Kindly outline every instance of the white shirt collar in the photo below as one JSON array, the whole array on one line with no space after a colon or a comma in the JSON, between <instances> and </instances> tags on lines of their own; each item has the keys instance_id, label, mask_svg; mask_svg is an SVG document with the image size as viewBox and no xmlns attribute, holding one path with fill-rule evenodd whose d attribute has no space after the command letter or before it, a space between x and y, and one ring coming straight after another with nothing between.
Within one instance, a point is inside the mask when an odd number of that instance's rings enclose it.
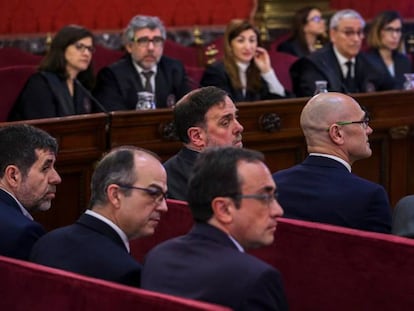
<instances>
[{"instance_id":1,"label":"white shirt collar","mask_svg":"<svg viewBox=\"0 0 414 311\"><path fill-rule=\"evenodd\" d=\"M350 173L351 171L351 165L342 159L336 156L327 154L317 153L311 153L308 155L315 156L319 156L329 158L337 161L344 165L348 170Z\"/></svg>"},{"instance_id":2,"label":"white shirt collar","mask_svg":"<svg viewBox=\"0 0 414 311\"><path fill-rule=\"evenodd\" d=\"M228 236L230 239L234 244L240 252L245 252L243 247L229 234L228 235Z\"/></svg>"},{"instance_id":3,"label":"white shirt collar","mask_svg":"<svg viewBox=\"0 0 414 311\"><path fill-rule=\"evenodd\" d=\"M130 252L130 248L128 239L126 235L117 225L107 218L91 210L86 210L85 213L102 221L109 225L110 227L116 231L121 238L125 246L128 251L128 253Z\"/></svg>"},{"instance_id":4,"label":"white shirt collar","mask_svg":"<svg viewBox=\"0 0 414 311\"><path fill-rule=\"evenodd\" d=\"M356 58L354 57L350 59L349 59L345 57L341 54L340 53L334 45L333 48L333 49L339 63L344 76L345 77L347 73L348 67L347 69L346 63L349 61L351 61L354 65L356 61Z\"/></svg>"}]
</instances>

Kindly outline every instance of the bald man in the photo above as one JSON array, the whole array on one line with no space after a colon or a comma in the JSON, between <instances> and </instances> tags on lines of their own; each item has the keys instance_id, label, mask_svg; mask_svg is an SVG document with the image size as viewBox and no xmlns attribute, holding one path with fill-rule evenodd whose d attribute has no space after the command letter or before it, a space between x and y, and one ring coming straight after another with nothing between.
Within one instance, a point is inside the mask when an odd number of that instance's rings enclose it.
<instances>
[{"instance_id":1,"label":"bald man","mask_svg":"<svg viewBox=\"0 0 414 311\"><path fill-rule=\"evenodd\" d=\"M375 232L390 233L391 227L391 210L387 195L383 187L377 184L354 175L351 170L352 164L357 160L370 157L372 153L369 142L369 136L374 131L369 125L369 119L366 113L354 99L344 94L331 92L319 94L311 98L302 110L300 122L306 141L309 155L302 163L285 170L274 173L273 177L279 187L279 195L278 200L284 208L286 217L330 224Z\"/></svg>"}]
</instances>

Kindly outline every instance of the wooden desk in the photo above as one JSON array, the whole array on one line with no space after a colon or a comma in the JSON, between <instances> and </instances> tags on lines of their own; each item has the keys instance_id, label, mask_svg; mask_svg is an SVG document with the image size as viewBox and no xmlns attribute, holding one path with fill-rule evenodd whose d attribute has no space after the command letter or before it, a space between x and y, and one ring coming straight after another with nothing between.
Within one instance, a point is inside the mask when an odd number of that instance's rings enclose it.
<instances>
[{"instance_id":1,"label":"wooden desk","mask_svg":"<svg viewBox=\"0 0 414 311\"><path fill-rule=\"evenodd\" d=\"M86 207L90 196L89 184L94 165L104 152L113 147L129 144L139 146L151 150L159 155L163 161L176 153L181 147L181 143L174 138L171 126L172 118L172 109L160 109L151 111L126 111L112 112L109 117L102 113L87 115L37 120L26 122L39 127L47 131L58 140L60 147L57 159L57 169L63 181L57 188L57 194L50 211L34 216L49 229L73 223ZM402 196L414 193L414 91L388 92L355 95L356 99L367 108L371 115L374 132L369 138L373 154L370 158L356 162L352 170L358 175L383 185L388 192L393 206ZM308 98L296 98L283 100L239 103L239 120L244 127L243 140L245 147L262 151L266 157L266 161L272 172L300 163L307 155L305 141L299 123L300 113ZM10 124L1 122L0 126Z\"/></svg>"}]
</instances>

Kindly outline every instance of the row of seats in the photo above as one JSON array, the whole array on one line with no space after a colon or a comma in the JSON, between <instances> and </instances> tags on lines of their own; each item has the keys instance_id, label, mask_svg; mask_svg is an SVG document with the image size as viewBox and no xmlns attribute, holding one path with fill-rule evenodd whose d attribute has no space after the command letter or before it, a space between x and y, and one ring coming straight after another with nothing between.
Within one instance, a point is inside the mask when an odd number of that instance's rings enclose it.
<instances>
[{"instance_id":1,"label":"row of seats","mask_svg":"<svg viewBox=\"0 0 414 311\"><path fill-rule=\"evenodd\" d=\"M137 310L168 311L229 311L230 309L212 304L151 292L88 277L15 259L0 256L0 273L1 277L0 288L0 310L15 310L19 311L28 310L34 311L55 310L63 311L116 310L130 311Z\"/></svg>"},{"instance_id":2,"label":"row of seats","mask_svg":"<svg viewBox=\"0 0 414 311\"><path fill-rule=\"evenodd\" d=\"M414 303L414 240L380 233L368 232L324 224L284 218L279 220L274 243L269 246L249 252L279 269L283 277L290 310L340 311L391 310L412 310ZM193 223L191 212L186 202L172 200L168 200L168 212L161 220L153 236L132 241L131 246L131 254L142 263L147 252L154 246L167 239L184 234L190 229Z\"/></svg>"},{"instance_id":3,"label":"row of seats","mask_svg":"<svg viewBox=\"0 0 414 311\"><path fill-rule=\"evenodd\" d=\"M94 30L122 29L135 14L152 15L159 16L167 26L219 25L223 25L233 18L248 18L250 13L254 6L254 0L228 0L224 1L216 0L209 1L193 0L163 0L143 1L121 0L117 1L105 0L98 1L92 0L73 1L57 0L43 0L40 6L37 1L29 0L22 0L18 1L0 1L0 34L37 33L55 32L64 25L76 23Z\"/></svg>"}]
</instances>

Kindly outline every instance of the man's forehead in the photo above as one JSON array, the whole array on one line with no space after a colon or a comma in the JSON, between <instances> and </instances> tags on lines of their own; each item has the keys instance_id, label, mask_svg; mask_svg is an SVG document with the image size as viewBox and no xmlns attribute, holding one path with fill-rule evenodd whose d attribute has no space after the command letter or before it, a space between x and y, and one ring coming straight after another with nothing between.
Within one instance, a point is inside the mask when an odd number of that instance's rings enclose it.
<instances>
[{"instance_id":1,"label":"man's forehead","mask_svg":"<svg viewBox=\"0 0 414 311\"><path fill-rule=\"evenodd\" d=\"M229 101L223 101L213 106L207 111L206 116L208 116L215 119L220 118L225 115L233 115L238 111L233 102Z\"/></svg>"}]
</instances>

